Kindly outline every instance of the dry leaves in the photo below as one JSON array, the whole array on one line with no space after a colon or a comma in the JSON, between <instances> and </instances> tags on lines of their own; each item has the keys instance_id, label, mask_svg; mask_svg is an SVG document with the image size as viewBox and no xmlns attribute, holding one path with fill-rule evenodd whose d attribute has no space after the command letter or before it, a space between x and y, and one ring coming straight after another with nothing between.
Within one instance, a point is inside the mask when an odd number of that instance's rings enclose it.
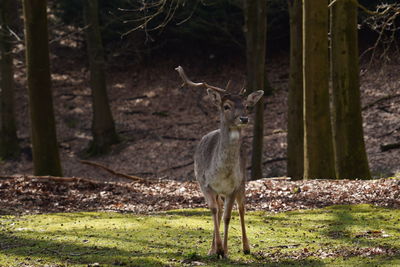
<instances>
[{"instance_id":1,"label":"dry leaves","mask_svg":"<svg viewBox=\"0 0 400 267\"><path fill-rule=\"evenodd\" d=\"M123 212L148 213L172 209L206 207L205 202L196 182L181 182L169 180L162 180L148 184L136 182L129 183L99 182L81 179L58 181L20 176L15 178L7 179L0 179L0 213L32 213L78 211L87 210L110 210ZM387 207L400 208L400 181L395 179L384 179L368 181L352 180L321 180L299 181L264 179L249 182L247 186L247 210L262 210L274 212L279 212L291 210L316 208L338 204L352 204L367 203Z\"/></svg>"}]
</instances>

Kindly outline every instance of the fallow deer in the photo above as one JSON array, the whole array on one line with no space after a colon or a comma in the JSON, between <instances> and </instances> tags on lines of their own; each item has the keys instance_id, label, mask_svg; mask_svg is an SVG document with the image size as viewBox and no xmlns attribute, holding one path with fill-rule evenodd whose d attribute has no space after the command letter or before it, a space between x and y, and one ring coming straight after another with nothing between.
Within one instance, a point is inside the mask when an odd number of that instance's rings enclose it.
<instances>
[{"instance_id":1,"label":"fallow deer","mask_svg":"<svg viewBox=\"0 0 400 267\"><path fill-rule=\"evenodd\" d=\"M245 192L246 170L246 158L247 154L242 144L242 130L249 122L249 112L254 105L259 101L263 94L262 90L256 91L248 95L247 98L243 96L243 88L240 94L231 94L221 88L209 85L205 82L199 83L195 83L188 79L182 67L178 66L176 69L186 85L206 88L209 97L212 103L218 108L220 115L220 128L210 132L204 136L202 138L196 149L194 157L194 170L196 178L204 195L206 201L211 211L213 219L214 227L213 239L209 255L217 254L217 256L226 257L228 253L228 232L232 209L235 201L237 202L241 225L242 234L243 252L246 254L250 253L250 247L246 232L244 216L245 214ZM223 243L219 230L223 209L224 230Z\"/></svg>"}]
</instances>

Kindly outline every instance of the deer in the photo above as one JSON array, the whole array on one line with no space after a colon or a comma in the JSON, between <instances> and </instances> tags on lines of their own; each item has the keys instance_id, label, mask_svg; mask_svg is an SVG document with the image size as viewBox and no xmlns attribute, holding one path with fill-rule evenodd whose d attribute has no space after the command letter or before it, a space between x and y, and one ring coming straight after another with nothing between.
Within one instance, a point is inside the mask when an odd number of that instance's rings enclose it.
<instances>
[{"instance_id":1,"label":"deer","mask_svg":"<svg viewBox=\"0 0 400 267\"><path fill-rule=\"evenodd\" d=\"M225 89L210 85L205 82L197 83L190 80L186 75L182 67L178 66L175 70L179 73L184 85L206 88L208 96L213 105L217 107L220 115L220 128L210 132L203 136L198 144L194 154L194 173L197 181L211 212L214 226L213 233L213 238L208 255L217 255L217 257L226 258L228 254L228 233L232 210L233 206L236 200L240 219L242 236L243 254L250 254L250 246L246 232L245 221L245 193L246 171L246 160L247 152L243 145L243 128L249 124L249 115L252 109L265 93L261 90L253 92L246 97L244 96L245 90L243 86L239 94L232 94L227 91L230 82ZM220 233L220 226L222 217L224 224L223 242Z\"/></svg>"}]
</instances>

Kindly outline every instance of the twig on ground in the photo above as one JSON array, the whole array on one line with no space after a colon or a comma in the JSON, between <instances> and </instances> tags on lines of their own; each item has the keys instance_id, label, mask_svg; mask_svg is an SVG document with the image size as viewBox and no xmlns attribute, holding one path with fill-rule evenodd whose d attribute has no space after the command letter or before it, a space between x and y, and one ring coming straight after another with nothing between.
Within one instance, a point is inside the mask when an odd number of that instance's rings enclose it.
<instances>
[{"instance_id":1,"label":"twig on ground","mask_svg":"<svg viewBox=\"0 0 400 267\"><path fill-rule=\"evenodd\" d=\"M95 162L83 160L79 160L80 163L85 164L96 167L100 168L114 175L126 178L131 180L143 182L147 183L151 182L149 180L141 178L137 176L133 176L118 172L115 171L105 166Z\"/></svg>"},{"instance_id":2,"label":"twig on ground","mask_svg":"<svg viewBox=\"0 0 400 267\"><path fill-rule=\"evenodd\" d=\"M392 143L380 145L380 148L381 152L385 152L393 149L397 149L400 148L400 142L398 143Z\"/></svg>"},{"instance_id":3,"label":"twig on ground","mask_svg":"<svg viewBox=\"0 0 400 267\"><path fill-rule=\"evenodd\" d=\"M362 110L366 110L366 109L370 108L375 105L388 100L400 97L400 94L393 94L395 95L391 95L385 96L374 101L368 104L363 107L362 106Z\"/></svg>"},{"instance_id":4,"label":"twig on ground","mask_svg":"<svg viewBox=\"0 0 400 267\"><path fill-rule=\"evenodd\" d=\"M171 167L166 168L159 171L157 172L160 173L170 170L174 170L186 167L191 165L195 162L193 161L191 161L180 165L178 165Z\"/></svg>"},{"instance_id":5,"label":"twig on ground","mask_svg":"<svg viewBox=\"0 0 400 267\"><path fill-rule=\"evenodd\" d=\"M84 178L74 177L66 177L46 176L42 176L22 175L2 175L0 178L2 180L14 179L19 178L36 179L40 180L44 180L60 182L78 182L82 181L84 182L97 184L100 182Z\"/></svg>"},{"instance_id":6,"label":"twig on ground","mask_svg":"<svg viewBox=\"0 0 400 267\"><path fill-rule=\"evenodd\" d=\"M284 161L287 160L287 157L279 157L277 158L276 158L268 160L262 162L263 165L266 164L272 163L280 161ZM246 167L248 168L246 169L251 169L251 165Z\"/></svg>"},{"instance_id":7,"label":"twig on ground","mask_svg":"<svg viewBox=\"0 0 400 267\"><path fill-rule=\"evenodd\" d=\"M269 178L261 178L264 180L291 180L291 177L271 177Z\"/></svg>"},{"instance_id":8,"label":"twig on ground","mask_svg":"<svg viewBox=\"0 0 400 267\"><path fill-rule=\"evenodd\" d=\"M191 138L179 137L164 135L160 136L164 139L174 140L185 141L195 141L198 139L194 138Z\"/></svg>"}]
</instances>

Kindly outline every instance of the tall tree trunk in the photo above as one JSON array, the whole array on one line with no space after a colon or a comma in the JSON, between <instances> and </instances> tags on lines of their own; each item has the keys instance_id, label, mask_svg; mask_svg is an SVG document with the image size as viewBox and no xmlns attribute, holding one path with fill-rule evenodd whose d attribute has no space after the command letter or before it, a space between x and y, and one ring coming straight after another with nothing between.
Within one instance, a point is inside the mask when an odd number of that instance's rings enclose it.
<instances>
[{"instance_id":1,"label":"tall tree trunk","mask_svg":"<svg viewBox=\"0 0 400 267\"><path fill-rule=\"evenodd\" d=\"M47 15L47 0L23 0L23 4L25 27L26 59L28 79L29 102L30 110L32 144L34 167L34 175L45 175L62 176L62 172L59 155L56 134L52 95L51 87L49 53Z\"/></svg>"},{"instance_id":2,"label":"tall tree trunk","mask_svg":"<svg viewBox=\"0 0 400 267\"><path fill-rule=\"evenodd\" d=\"M11 20L12 20L11 16L17 14L13 14L15 10L15 5L12 5L12 0L2 0L0 3L0 127L0 158L7 159L14 159L18 157L19 153L19 149L17 135L16 123L14 107L15 106L14 93L14 86L13 55L12 56L13 43L12 36L10 30L12 24Z\"/></svg>"},{"instance_id":3,"label":"tall tree trunk","mask_svg":"<svg viewBox=\"0 0 400 267\"><path fill-rule=\"evenodd\" d=\"M266 39L266 0L260 0L258 1L244 1L245 23L245 32L247 44L246 50L247 52L247 86L249 93L258 90L265 90L265 61ZM262 178L262 162L264 125L263 122L264 102L262 97L255 107L255 117L253 133L252 156L252 160L251 179L254 180Z\"/></svg>"},{"instance_id":4,"label":"tall tree trunk","mask_svg":"<svg viewBox=\"0 0 400 267\"><path fill-rule=\"evenodd\" d=\"M303 105L303 86L302 63L303 56L302 51L302 1L300 0L288 0L288 5L290 20L290 63L289 84L287 130L287 175L293 179L302 179L304 170L304 150Z\"/></svg>"},{"instance_id":5,"label":"tall tree trunk","mask_svg":"<svg viewBox=\"0 0 400 267\"><path fill-rule=\"evenodd\" d=\"M343 179L370 179L371 177L369 169L363 134L360 97L359 68L358 34L357 29L357 4L352 0L342 0L337 2L332 6L331 23L331 49L332 71L333 100L334 136L336 170L338 178Z\"/></svg>"},{"instance_id":6,"label":"tall tree trunk","mask_svg":"<svg viewBox=\"0 0 400 267\"><path fill-rule=\"evenodd\" d=\"M118 138L116 133L113 119L109 104L106 85L105 68L105 60L99 25L99 15L98 0L85 0L84 11L85 24L87 25L86 34L86 41L89 60L90 76L90 82L92 93L93 109L92 128L93 140L91 143L88 151L90 155L101 154L107 152L112 144L118 143Z\"/></svg>"},{"instance_id":7,"label":"tall tree trunk","mask_svg":"<svg viewBox=\"0 0 400 267\"><path fill-rule=\"evenodd\" d=\"M334 154L333 150L332 129L330 115L329 82L329 63L328 40L328 0L322 1L303 0L303 75L304 99L304 178L309 179L328 178L335 178Z\"/></svg>"}]
</instances>

